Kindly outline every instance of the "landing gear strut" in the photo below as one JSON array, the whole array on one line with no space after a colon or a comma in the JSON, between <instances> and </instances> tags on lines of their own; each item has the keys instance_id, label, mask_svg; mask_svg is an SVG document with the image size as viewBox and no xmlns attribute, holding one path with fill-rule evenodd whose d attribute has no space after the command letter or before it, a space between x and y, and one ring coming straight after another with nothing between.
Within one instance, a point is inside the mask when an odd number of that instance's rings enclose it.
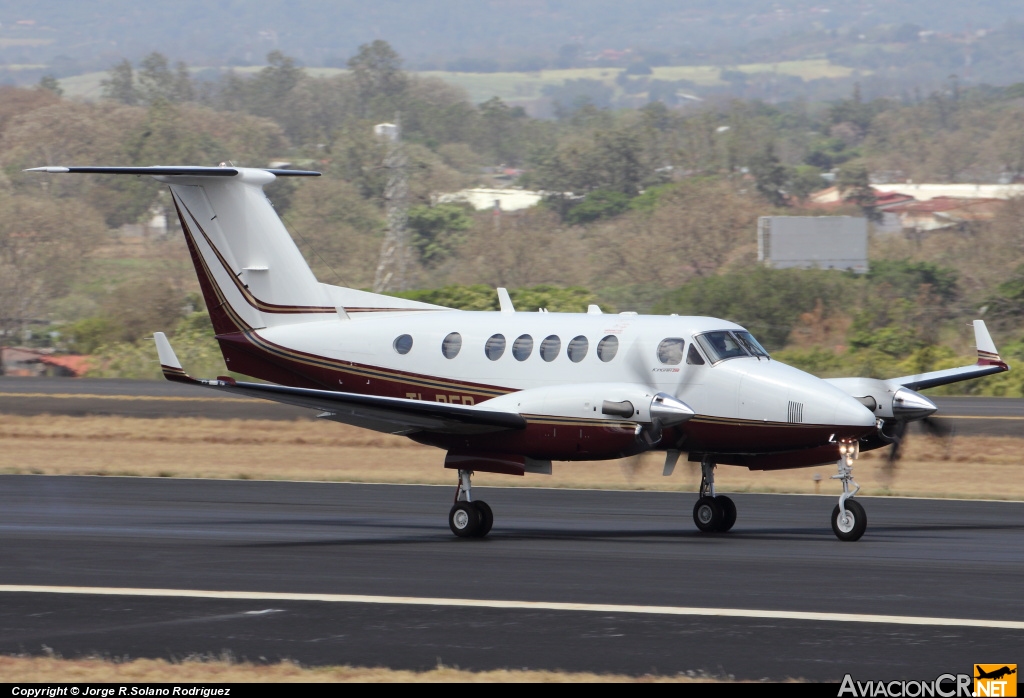
<instances>
[{"instance_id":1,"label":"landing gear strut","mask_svg":"<svg viewBox=\"0 0 1024 698\"><path fill-rule=\"evenodd\" d=\"M697 528L703 532L725 532L731 529L736 522L737 510L735 504L729 497L715 494L714 477L715 463L709 456L705 456L701 462L702 477L699 492L699 498L693 510L693 517Z\"/></svg>"},{"instance_id":2,"label":"landing gear strut","mask_svg":"<svg viewBox=\"0 0 1024 698\"><path fill-rule=\"evenodd\" d=\"M834 534L839 540L852 542L861 538L865 531L867 523L866 514L862 506L852 498L859 491L860 487L853 478L852 473L853 462L859 453L859 442L842 441L840 445L840 458L837 464L838 473L830 478L841 480L843 491L839 498L839 502L832 512L831 523ZM855 489L851 490L851 483Z\"/></svg>"},{"instance_id":3,"label":"landing gear strut","mask_svg":"<svg viewBox=\"0 0 1024 698\"><path fill-rule=\"evenodd\" d=\"M472 499L471 482L473 471L465 470L458 470L459 482L456 493L455 502L449 513L449 527L457 537L475 537L482 538L488 534L493 524L493 511L484 501Z\"/></svg>"}]
</instances>

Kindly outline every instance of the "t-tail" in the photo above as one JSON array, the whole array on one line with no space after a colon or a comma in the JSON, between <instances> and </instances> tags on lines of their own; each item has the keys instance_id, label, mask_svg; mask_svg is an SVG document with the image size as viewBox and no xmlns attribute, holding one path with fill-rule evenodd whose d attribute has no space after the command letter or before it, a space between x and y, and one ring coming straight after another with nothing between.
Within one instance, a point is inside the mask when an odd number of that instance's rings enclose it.
<instances>
[{"instance_id":1,"label":"t-tail","mask_svg":"<svg viewBox=\"0 0 1024 698\"><path fill-rule=\"evenodd\" d=\"M317 280L262 189L279 176L319 176L319 172L231 167L40 167L29 171L52 173L83 173L148 175L168 185L217 336L221 336L289 324L317 321L358 313L439 309L432 305L321 283Z\"/></svg>"}]
</instances>

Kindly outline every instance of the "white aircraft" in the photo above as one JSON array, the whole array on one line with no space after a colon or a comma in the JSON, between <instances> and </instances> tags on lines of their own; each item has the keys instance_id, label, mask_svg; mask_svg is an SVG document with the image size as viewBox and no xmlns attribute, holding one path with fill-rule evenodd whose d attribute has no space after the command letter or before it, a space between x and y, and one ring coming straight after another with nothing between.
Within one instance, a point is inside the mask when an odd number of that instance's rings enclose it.
<instances>
[{"instance_id":1,"label":"white aircraft","mask_svg":"<svg viewBox=\"0 0 1024 698\"><path fill-rule=\"evenodd\" d=\"M701 532L727 532L737 519L735 503L714 488L715 465L735 465L763 471L836 462L842 493L830 519L839 540L856 541L865 531L866 517L851 470L859 452L892 443L908 422L928 417L938 408L916 390L1007 371L982 320L973 322L979 357L974 365L887 380L865 378L821 379L772 359L748 330L732 322L708 317L640 316L635 313L603 314L596 305L579 314L516 311L505 289L498 288L500 312L464 311L319 283L264 194L263 187L279 176L319 176L319 172L223 167L40 167L37 172L148 175L168 184L226 364L232 370L270 383L240 382L228 377L199 381L186 374L163 333L154 334L160 361L167 379L320 410L318 417L411 438L446 450L445 467L458 471L458 485L448 524L457 537L485 537L494 521L490 506L472 496L472 473L551 473L553 461L616 459L652 450L665 451L664 475L670 475L681 453L701 464L702 479L692 517Z\"/></svg>"}]
</instances>

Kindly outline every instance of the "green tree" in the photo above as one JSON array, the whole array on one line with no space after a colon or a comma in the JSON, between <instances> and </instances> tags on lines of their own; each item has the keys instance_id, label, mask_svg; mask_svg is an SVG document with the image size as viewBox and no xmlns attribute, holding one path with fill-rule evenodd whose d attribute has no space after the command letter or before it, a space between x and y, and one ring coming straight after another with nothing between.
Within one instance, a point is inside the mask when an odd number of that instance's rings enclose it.
<instances>
[{"instance_id":1,"label":"green tree","mask_svg":"<svg viewBox=\"0 0 1024 698\"><path fill-rule=\"evenodd\" d=\"M363 118L393 118L394 112L401 107L400 99L407 87L408 80L401 68L402 59L386 41L376 40L371 43L361 45L356 55L349 59L347 64L352 73L357 88L359 100L359 115Z\"/></svg>"},{"instance_id":2,"label":"green tree","mask_svg":"<svg viewBox=\"0 0 1024 698\"><path fill-rule=\"evenodd\" d=\"M751 175L755 178L757 191L774 206L780 207L788 204L785 191L788 178L786 169L782 164L775 152L774 144L768 143L762 152L751 159L749 167Z\"/></svg>"},{"instance_id":3,"label":"green tree","mask_svg":"<svg viewBox=\"0 0 1024 698\"><path fill-rule=\"evenodd\" d=\"M131 64L127 59L123 59L108 71L108 76L101 81L101 93L103 98L129 105L135 105L139 100L139 94L134 82L134 72Z\"/></svg>"},{"instance_id":4,"label":"green tree","mask_svg":"<svg viewBox=\"0 0 1024 698\"><path fill-rule=\"evenodd\" d=\"M566 214L565 219L569 224L580 225L594 222L601 219L610 218L630 210L630 197L622 192L599 189L589 192L583 201L572 206Z\"/></svg>"},{"instance_id":5,"label":"green tree","mask_svg":"<svg viewBox=\"0 0 1024 698\"><path fill-rule=\"evenodd\" d=\"M64 92L55 76L47 74L43 76L40 80L38 84L39 89L46 90L58 96L58 97L62 96Z\"/></svg>"},{"instance_id":6,"label":"green tree","mask_svg":"<svg viewBox=\"0 0 1024 698\"><path fill-rule=\"evenodd\" d=\"M874 190L871 186L867 167L861 162L853 161L841 167L836 179L836 184L845 201L857 205L868 219L876 222L881 220L881 214L876 207L876 196Z\"/></svg>"},{"instance_id":7,"label":"green tree","mask_svg":"<svg viewBox=\"0 0 1024 698\"><path fill-rule=\"evenodd\" d=\"M171 72L168 60L164 55L158 52L151 52L140 61L137 76L137 90L141 100L147 104L152 104L160 100L172 102L176 101L175 86L175 75Z\"/></svg>"},{"instance_id":8,"label":"green tree","mask_svg":"<svg viewBox=\"0 0 1024 698\"><path fill-rule=\"evenodd\" d=\"M425 266L433 266L450 256L463 240L463 233L471 227L472 220L464 207L456 204L439 204L434 206L415 206L409 209L407 226L411 232L410 241Z\"/></svg>"},{"instance_id":9,"label":"green tree","mask_svg":"<svg viewBox=\"0 0 1024 698\"><path fill-rule=\"evenodd\" d=\"M474 141L480 151L490 156L494 162L517 164L522 155L521 132L521 125L526 119L526 114L522 107L511 108L498 97L494 97L477 107L479 114L479 135Z\"/></svg>"},{"instance_id":10,"label":"green tree","mask_svg":"<svg viewBox=\"0 0 1024 698\"><path fill-rule=\"evenodd\" d=\"M295 64L295 60L279 51L274 50L267 55L267 64L245 87L251 112L257 115L274 118L288 130L288 118L291 108L290 100L292 92L304 78L304 70Z\"/></svg>"},{"instance_id":11,"label":"green tree","mask_svg":"<svg viewBox=\"0 0 1024 698\"><path fill-rule=\"evenodd\" d=\"M821 175L821 171L816 167L809 165L801 165L794 168L790 173L789 180L787 186L790 193L799 200L805 200L812 193L825 187L826 183Z\"/></svg>"}]
</instances>

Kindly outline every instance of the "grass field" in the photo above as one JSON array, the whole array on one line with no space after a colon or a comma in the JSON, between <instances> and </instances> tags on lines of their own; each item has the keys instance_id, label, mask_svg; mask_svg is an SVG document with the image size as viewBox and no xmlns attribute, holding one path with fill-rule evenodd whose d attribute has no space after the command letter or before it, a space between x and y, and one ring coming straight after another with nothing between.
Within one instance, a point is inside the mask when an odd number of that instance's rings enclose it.
<instances>
[{"instance_id":1,"label":"grass field","mask_svg":"<svg viewBox=\"0 0 1024 698\"><path fill-rule=\"evenodd\" d=\"M151 420L120 417L5 416L0 425L0 474L130 476L441 484L455 486L455 474L443 468L443 452L408 440L333 423L304 420L293 421L217 420L194 418ZM862 454L854 470L863 494L1024 500L1024 473L1021 456L1022 439L1010 437L957 437L947 441L914 434L908 437L904 455L893 471L886 468L885 450ZM620 461L555 463L553 475L514 476L478 473L473 480L475 485L687 491L695 491L700 479L697 464L681 462L672 477L662 477L662 455L650 454ZM839 484L828 479L836 470L829 465L773 472L752 472L743 468L723 466L717 470L716 483L722 492L839 493Z\"/></svg>"},{"instance_id":2,"label":"grass field","mask_svg":"<svg viewBox=\"0 0 1024 698\"><path fill-rule=\"evenodd\" d=\"M630 683L694 683L708 680L698 676L646 676L636 677L608 674L507 670L472 672L443 666L424 672L342 666L307 668L288 662L264 665L233 662L229 659L188 659L174 663L163 660L138 659L131 661L113 661L100 658L68 660L46 657L0 657L0 682L46 683L56 681L63 683L269 683L291 682L312 683L386 683L401 682L430 683L584 683L605 682Z\"/></svg>"},{"instance_id":3,"label":"grass field","mask_svg":"<svg viewBox=\"0 0 1024 698\"><path fill-rule=\"evenodd\" d=\"M599 80L615 88L615 79L624 68L580 68L531 72L466 73L443 71L423 71L415 74L426 77L435 77L466 90L472 102L479 103L496 96L506 101L534 100L541 97L544 86L558 86L571 79L584 79ZM749 74L772 72L799 77L805 80L847 77L853 73L853 69L833 64L826 59L808 59L797 61L786 61L775 64L763 63L727 66L728 69ZM723 66L664 66L654 68L649 78L660 80L689 80L700 86L718 86L724 84L719 78ZM108 75L104 72L96 72L61 79L60 83L67 96L95 99L99 97L101 90L100 82ZM346 71L335 68L306 68L307 74L316 77L330 77ZM259 71L260 67L234 68L239 74L251 74ZM195 71L203 69L196 66Z\"/></svg>"}]
</instances>

